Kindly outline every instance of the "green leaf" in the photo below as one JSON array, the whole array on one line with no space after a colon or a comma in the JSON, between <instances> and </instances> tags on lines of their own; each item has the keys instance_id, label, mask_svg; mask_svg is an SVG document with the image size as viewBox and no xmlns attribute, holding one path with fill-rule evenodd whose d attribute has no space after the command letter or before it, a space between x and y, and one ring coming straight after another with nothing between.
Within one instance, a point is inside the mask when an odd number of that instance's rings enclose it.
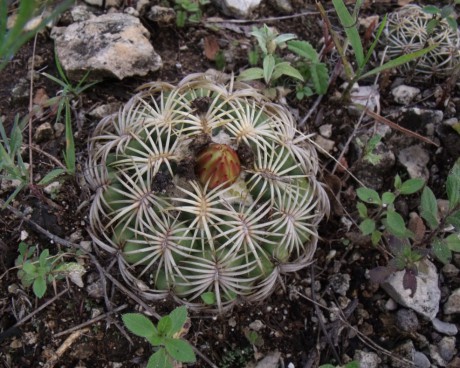
<instances>
[{"instance_id":1,"label":"green leaf","mask_svg":"<svg viewBox=\"0 0 460 368\"><path fill-rule=\"evenodd\" d=\"M440 12L440 10L437 6L431 5L427 5L422 8L422 11L429 14L436 14Z\"/></svg>"},{"instance_id":2,"label":"green leaf","mask_svg":"<svg viewBox=\"0 0 460 368\"><path fill-rule=\"evenodd\" d=\"M345 366L345 368L360 368L360 363L357 361L352 361L348 363Z\"/></svg>"},{"instance_id":3,"label":"green leaf","mask_svg":"<svg viewBox=\"0 0 460 368\"><path fill-rule=\"evenodd\" d=\"M75 148L74 139L71 122L71 113L70 102L67 98L65 101L65 127L66 147L64 157L65 162L67 170L69 174L75 174L76 166Z\"/></svg>"},{"instance_id":4,"label":"green leaf","mask_svg":"<svg viewBox=\"0 0 460 368\"><path fill-rule=\"evenodd\" d=\"M264 73L263 69L258 67L253 67L255 68L249 68L240 73L240 74L237 79L241 81L247 81L252 80L261 79L264 77Z\"/></svg>"},{"instance_id":5,"label":"green leaf","mask_svg":"<svg viewBox=\"0 0 460 368\"><path fill-rule=\"evenodd\" d=\"M319 368L336 368L336 366L329 364L326 364L319 366Z\"/></svg>"},{"instance_id":6,"label":"green leaf","mask_svg":"<svg viewBox=\"0 0 460 368\"><path fill-rule=\"evenodd\" d=\"M35 295L39 298L42 298L44 295L47 289L46 280L44 276L40 276L36 278L33 284L33 291Z\"/></svg>"},{"instance_id":7,"label":"green leaf","mask_svg":"<svg viewBox=\"0 0 460 368\"><path fill-rule=\"evenodd\" d=\"M343 0L332 0L335 9L338 15L343 28L352 47L355 54L355 57L359 68L362 68L364 63L364 55L363 48L357 26L358 22L357 19L354 19L346 7Z\"/></svg>"},{"instance_id":8,"label":"green leaf","mask_svg":"<svg viewBox=\"0 0 460 368\"><path fill-rule=\"evenodd\" d=\"M394 201L396 197L396 195L394 193L390 192L384 192L382 195L382 203L386 205L392 204Z\"/></svg>"},{"instance_id":9,"label":"green leaf","mask_svg":"<svg viewBox=\"0 0 460 368\"><path fill-rule=\"evenodd\" d=\"M401 187L402 183L400 176L397 174L395 177L394 184L394 188L399 191Z\"/></svg>"},{"instance_id":10,"label":"green leaf","mask_svg":"<svg viewBox=\"0 0 460 368\"><path fill-rule=\"evenodd\" d=\"M290 65L290 63L286 62L282 62L275 65L275 67L274 72L273 70L272 80L276 80L277 79L283 75L285 75L304 81L303 77L298 70Z\"/></svg>"},{"instance_id":11,"label":"green leaf","mask_svg":"<svg viewBox=\"0 0 460 368\"><path fill-rule=\"evenodd\" d=\"M460 230L460 211L456 211L446 218L446 223L453 226L458 230Z\"/></svg>"},{"instance_id":12,"label":"green leaf","mask_svg":"<svg viewBox=\"0 0 460 368\"><path fill-rule=\"evenodd\" d=\"M314 88L317 94L322 95L326 93L329 85L329 79L328 70L326 64L322 63L313 63L310 68L310 73Z\"/></svg>"},{"instance_id":13,"label":"green leaf","mask_svg":"<svg viewBox=\"0 0 460 368\"><path fill-rule=\"evenodd\" d=\"M366 203L380 205L381 201L379 195L375 190L368 188L364 187L360 187L362 188L358 188L356 192L359 199Z\"/></svg>"},{"instance_id":14,"label":"green leaf","mask_svg":"<svg viewBox=\"0 0 460 368\"><path fill-rule=\"evenodd\" d=\"M445 264L450 263L452 257L452 253L450 249L448 247L446 243L437 238L433 239L432 248L434 254L439 260L440 261Z\"/></svg>"},{"instance_id":15,"label":"green leaf","mask_svg":"<svg viewBox=\"0 0 460 368\"><path fill-rule=\"evenodd\" d=\"M363 235L369 235L374 231L376 226L375 221L369 218L366 218L364 221L363 220L359 226L359 227Z\"/></svg>"},{"instance_id":16,"label":"green leaf","mask_svg":"<svg viewBox=\"0 0 460 368\"><path fill-rule=\"evenodd\" d=\"M440 15L442 19L445 19L455 12L453 7L449 5L446 5L441 8Z\"/></svg>"},{"instance_id":17,"label":"green leaf","mask_svg":"<svg viewBox=\"0 0 460 368\"><path fill-rule=\"evenodd\" d=\"M167 336L171 330L173 324L170 316L169 315L167 316L163 316L159 321L157 326L158 334L158 335L163 336Z\"/></svg>"},{"instance_id":18,"label":"green leaf","mask_svg":"<svg viewBox=\"0 0 460 368\"><path fill-rule=\"evenodd\" d=\"M310 60L315 63L319 62L318 54L317 52L310 43L306 41L296 40L295 41L291 41L287 43L288 49L293 52L300 56Z\"/></svg>"},{"instance_id":19,"label":"green leaf","mask_svg":"<svg viewBox=\"0 0 460 368\"><path fill-rule=\"evenodd\" d=\"M385 29L387 22L388 15L386 13L377 31L375 34L374 40L368 50L366 54L365 59L361 68L359 69L358 70L358 74L361 74L362 70L367 64L372 56L376 46L378 45L379 41L384 29Z\"/></svg>"},{"instance_id":20,"label":"green leaf","mask_svg":"<svg viewBox=\"0 0 460 368\"><path fill-rule=\"evenodd\" d=\"M38 184L41 185L46 185L50 183L56 178L61 175L66 173L66 170L65 170L61 168L56 168L58 169L54 169L47 174L42 179Z\"/></svg>"},{"instance_id":21,"label":"green leaf","mask_svg":"<svg viewBox=\"0 0 460 368\"><path fill-rule=\"evenodd\" d=\"M167 338L165 341L165 346L166 350L171 357L176 360L182 362L192 363L196 361L196 357L192 347L186 340L180 339Z\"/></svg>"},{"instance_id":22,"label":"green leaf","mask_svg":"<svg viewBox=\"0 0 460 368\"><path fill-rule=\"evenodd\" d=\"M376 230L371 234L371 241L374 246L378 244L380 241L382 237L382 233L380 231Z\"/></svg>"},{"instance_id":23,"label":"green leaf","mask_svg":"<svg viewBox=\"0 0 460 368\"><path fill-rule=\"evenodd\" d=\"M148 361L147 368L173 368L173 365L170 358L168 357L165 349L161 347L158 351L151 355Z\"/></svg>"},{"instance_id":24,"label":"green leaf","mask_svg":"<svg viewBox=\"0 0 460 368\"><path fill-rule=\"evenodd\" d=\"M388 69L392 69L416 59L435 49L439 45L435 44L426 48L404 55L398 57L380 66L375 68L368 72L360 76L359 79L366 78L377 74L383 71Z\"/></svg>"},{"instance_id":25,"label":"green leaf","mask_svg":"<svg viewBox=\"0 0 460 368\"><path fill-rule=\"evenodd\" d=\"M184 305L180 307L176 308L169 314L170 319L172 323L169 334L167 335L171 336L176 333L180 331L183 327L187 319L187 309Z\"/></svg>"},{"instance_id":26,"label":"green leaf","mask_svg":"<svg viewBox=\"0 0 460 368\"><path fill-rule=\"evenodd\" d=\"M429 35L431 35L434 31L440 24L440 20L438 19L430 19L427 23L425 27L426 27L426 33Z\"/></svg>"},{"instance_id":27,"label":"green leaf","mask_svg":"<svg viewBox=\"0 0 460 368\"><path fill-rule=\"evenodd\" d=\"M434 194L429 187L425 187L422 193L421 197L420 214L422 218L426 221L429 227L433 230L437 228L439 223L438 220L438 213L437 202Z\"/></svg>"},{"instance_id":28,"label":"green leaf","mask_svg":"<svg viewBox=\"0 0 460 368\"><path fill-rule=\"evenodd\" d=\"M269 85L272 79L272 75L274 71L275 67L275 60L273 56L269 54L264 57L263 62L263 76L266 84Z\"/></svg>"},{"instance_id":29,"label":"green leaf","mask_svg":"<svg viewBox=\"0 0 460 368\"><path fill-rule=\"evenodd\" d=\"M29 261L26 261L23 265L23 269L25 273L32 276L36 276L37 274L37 267Z\"/></svg>"},{"instance_id":30,"label":"green leaf","mask_svg":"<svg viewBox=\"0 0 460 368\"><path fill-rule=\"evenodd\" d=\"M452 16L448 16L450 17L446 17L445 19L448 24L453 31L456 31L458 27L458 25L456 19Z\"/></svg>"},{"instance_id":31,"label":"green leaf","mask_svg":"<svg viewBox=\"0 0 460 368\"><path fill-rule=\"evenodd\" d=\"M184 27L186 22L187 16L186 12L182 10L178 10L176 13L176 24L178 28L182 28Z\"/></svg>"},{"instance_id":32,"label":"green leaf","mask_svg":"<svg viewBox=\"0 0 460 368\"><path fill-rule=\"evenodd\" d=\"M362 202L358 202L357 207L359 215L362 218L366 218L368 217L368 213L367 208Z\"/></svg>"},{"instance_id":33,"label":"green leaf","mask_svg":"<svg viewBox=\"0 0 460 368\"><path fill-rule=\"evenodd\" d=\"M204 303L208 305L212 305L216 304L216 296L214 292L210 291L204 293L200 296Z\"/></svg>"},{"instance_id":34,"label":"green leaf","mask_svg":"<svg viewBox=\"0 0 460 368\"><path fill-rule=\"evenodd\" d=\"M399 189L400 194L407 195L412 194L418 191L424 186L425 182L423 179L417 178L413 178L415 179L410 179L402 183Z\"/></svg>"},{"instance_id":35,"label":"green leaf","mask_svg":"<svg viewBox=\"0 0 460 368\"><path fill-rule=\"evenodd\" d=\"M286 43L286 42L297 38L298 37L294 34L288 33L284 34L281 34L275 37L274 40L277 45L283 44Z\"/></svg>"},{"instance_id":36,"label":"green leaf","mask_svg":"<svg viewBox=\"0 0 460 368\"><path fill-rule=\"evenodd\" d=\"M139 313L128 313L121 316L123 321L123 322L128 329L134 334L141 337L147 338L158 333L153 323L145 316Z\"/></svg>"},{"instance_id":37,"label":"green leaf","mask_svg":"<svg viewBox=\"0 0 460 368\"><path fill-rule=\"evenodd\" d=\"M406 228L404 220L400 214L393 210L388 210L386 216L386 222L387 230L392 234L398 237L406 237L410 233L408 229Z\"/></svg>"},{"instance_id":38,"label":"green leaf","mask_svg":"<svg viewBox=\"0 0 460 368\"><path fill-rule=\"evenodd\" d=\"M446 184L446 188L447 194L449 201L449 208L452 209L456 207L460 202L460 158L454 165L449 174L447 178Z\"/></svg>"},{"instance_id":39,"label":"green leaf","mask_svg":"<svg viewBox=\"0 0 460 368\"><path fill-rule=\"evenodd\" d=\"M454 233L445 238L444 240L446 243L448 248L452 251L456 252L460 252L460 233Z\"/></svg>"}]
</instances>

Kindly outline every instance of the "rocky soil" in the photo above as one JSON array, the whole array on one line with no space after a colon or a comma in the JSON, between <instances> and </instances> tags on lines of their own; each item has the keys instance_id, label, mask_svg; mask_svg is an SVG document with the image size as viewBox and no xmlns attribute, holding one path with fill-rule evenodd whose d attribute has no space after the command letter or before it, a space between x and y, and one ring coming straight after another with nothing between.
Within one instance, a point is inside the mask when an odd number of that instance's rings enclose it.
<instances>
[{"instance_id":1,"label":"rocky soil","mask_svg":"<svg viewBox=\"0 0 460 368\"><path fill-rule=\"evenodd\" d=\"M358 113L340 100L343 80L338 55L332 48L326 52L325 31L314 1L286 0L217 0L203 6L202 20L177 28L173 2L141 1L78 1L51 27L26 44L0 74L0 115L8 133L16 116L25 117L32 106L32 137L23 129L24 161L33 167L33 183L19 193L8 208L0 209L0 367L144 367L152 351L150 344L126 331L119 315L136 310L148 315L169 313L176 305L172 300L147 303L125 288L115 263L93 244L88 233L88 209L92 194L84 180L87 142L100 118L117 111L143 83L155 80L176 83L191 73L221 68L223 72L237 74L248 66L248 53L256 44L250 33L254 26L270 25L282 33L295 33L299 39L310 41L332 72L327 95L296 99L293 83L281 82L277 102L287 105L298 119L299 130L313 134L321 160L321 179L329 189L332 206L331 216L320 224L320 239L313 264L286 278L267 300L258 304L240 303L224 315L191 311L191 327L185 338L200 352L195 367L315 367L328 363L340 366L356 359L362 368L393 367L460 367L460 340L457 336L460 325L460 254L453 254L451 263L443 264L426 249L423 272L418 273L415 293L403 286L404 271L394 271L381 285L370 280L369 269L386 265L394 255L381 245L373 247L370 237L360 234L356 190L362 183L380 193L392 190L395 176L424 179L438 199L446 199L446 177L460 154L459 116L460 96L454 75L414 78L396 69L382 73L377 80L360 80L361 88L352 92L353 101L371 101L375 112L410 132L399 130L378 117ZM57 119L56 97L62 96L62 88L42 73L60 78L55 61L55 52L73 84L88 74L87 82L99 81L73 100L71 108L77 163L76 175L43 186L36 184L61 161L66 144L64 119ZM31 287L22 286L15 263L20 241L53 254L63 251L65 261L78 263L77 271L49 285L45 297L37 299ZM370 20L413 1L366 1L360 16L363 40ZM420 206L420 193L401 197L395 205L408 225ZM1 179L0 199L5 200L14 191L16 183ZM343 33L331 4L324 4L336 31ZM362 143L379 133L381 140L369 153ZM380 63L381 49L371 59L372 66ZM28 142L34 146L32 162L28 154ZM364 159L378 156L378 161Z\"/></svg>"}]
</instances>

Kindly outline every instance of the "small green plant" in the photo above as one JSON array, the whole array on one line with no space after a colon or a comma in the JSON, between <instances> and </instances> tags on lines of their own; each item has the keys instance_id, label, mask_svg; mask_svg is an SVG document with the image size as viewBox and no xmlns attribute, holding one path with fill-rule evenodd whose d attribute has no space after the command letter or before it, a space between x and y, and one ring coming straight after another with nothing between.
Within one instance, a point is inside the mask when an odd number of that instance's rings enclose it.
<instances>
[{"instance_id":1,"label":"small green plant","mask_svg":"<svg viewBox=\"0 0 460 368\"><path fill-rule=\"evenodd\" d=\"M24 287L32 287L34 293L38 298L42 298L46 292L48 284L52 283L54 284L56 280L61 279L67 276L75 283L79 286L83 286L81 276L85 273L85 269L76 262L63 262L64 254L50 255L49 250L45 248L39 255L35 255L37 250L35 246L29 246L22 241L18 246L19 254L15 262L15 266L18 267L18 277Z\"/></svg>"},{"instance_id":2,"label":"small green plant","mask_svg":"<svg viewBox=\"0 0 460 368\"><path fill-rule=\"evenodd\" d=\"M225 368L244 367L250 362L253 356L254 352L252 347L248 346L242 348L238 348L227 350L225 351L219 364L219 368Z\"/></svg>"},{"instance_id":3,"label":"small green plant","mask_svg":"<svg viewBox=\"0 0 460 368\"><path fill-rule=\"evenodd\" d=\"M338 366L330 364L325 364L318 367L320 368L359 368L360 366L359 362L357 361L352 361L344 365Z\"/></svg>"},{"instance_id":4,"label":"small green plant","mask_svg":"<svg viewBox=\"0 0 460 368\"><path fill-rule=\"evenodd\" d=\"M16 116L9 138L7 135L1 117L0 120L0 179L6 180L10 180L16 187L13 192L9 196L5 202L4 207L10 203L22 189L26 187L29 183L28 169L21 156L22 136L22 129L25 121L20 122L18 116Z\"/></svg>"},{"instance_id":5,"label":"small green plant","mask_svg":"<svg viewBox=\"0 0 460 368\"><path fill-rule=\"evenodd\" d=\"M315 49L307 41L295 40L297 36L293 34L280 34L274 29L265 25L260 28L254 28L252 34L257 40L259 48L263 55L262 67L254 67L244 70L237 79L244 81L251 80L263 79L267 87L266 94L271 97L274 97L274 85L283 76L293 78L298 81L296 88L298 99L314 94L313 89L317 94L322 94L326 93L328 84L328 75L327 66L319 61L319 57ZM291 51L295 53L298 57L294 66L289 62L285 60L277 54L277 50L286 47ZM248 55L250 65L258 65L259 51L256 49L250 51ZM305 82L311 82L311 86Z\"/></svg>"},{"instance_id":6,"label":"small green plant","mask_svg":"<svg viewBox=\"0 0 460 368\"><path fill-rule=\"evenodd\" d=\"M8 7L11 1L0 1L0 71L4 68L18 50L23 45L36 34L46 27L46 25L50 23L66 10L73 2L72 0L65 0L53 7L51 14L41 19L33 28L29 27L30 21L35 17L43 10L43 6L47 2L40 0L20 0L19 2L14 25L9 29L7 28L8 20Z\"/></svg>"},{"instance_id":7,"label":"small green plant","mask_svg":"<svg viewBox=\"0 0 460 368\"><path fill-rule=\"evenodd\" d=\"M440 8L440 7L433 5L428 5L423 7L422 11L433 16L433 18L427 23L426 27L426 31L428 34L432 34L436 28L441 25L442 20L445 20L454 32L456 32L458 26L455 14L455 10L453 5L448 4ZM455 5L460 5L460 0L455 0Z\"/></svg>"},{"instance_id":8,"label":"small green plant","mask_svg":"<svg viewBox=\"0 0 460 368\"><path fill-rule=\"evenodd\" d=\"M145 339L158 349L151 355L148 361L147 368L172 368L175 361L187 363L192 363L196 361L196 357L192 347L187 341L181 338L184 333L184 327L187 321L187 310L185 306L174 309L169 315L161 317L156 327L145 315L138 313L130 313L122 315L122 319L126 327L134 334Z\"/></svg>"},{"instance_id":9,"label":"small green plant","mask_svg":"<svg viewBox=\"0 0 460 368\"><path fill-rule=\"evenodd\" d=\"M57 108L56 121L60 121L62 116L64 116L65 126L65 130L66 146L64 154L64 159L65 167L56 168L51 171L41 180L39 184L44 185L48 184L57 177L63 174L75 175L76 167L75 145L72 127L72 114L71 105L72 101L78 98L83 92L97 83L99 81L84 84L89 74L89 72L74 86L67 77L57 56L55 53L55 61L60 79L47 73L42 74L62 87L62 89L57 96L50 99L46 104L50 106L55 105Z\"/></svg>"},{"instance_id":10,"label":"small green plant","mask_svg":"<svg viewBox=\"0 0 460 368\"><path fill-rule=\"evenodd\" d=\"M175 0L176 20L176 24L178 28L183 28L187 22L192 23L199 23L202 17L202 6L210 3L210 0Z\"/></svg>"},{"instance_id":11,"label":"small green plant","mask_svg":"<svg viewBox=\"0 0 460 368\"><path fill-rule=\"evenodd\" d=\"M424 219L430 230L430 232L424 241L428 244L431 244L432 251L436 258L445 264L450 263L452 256L452 252L460 252L460 159L458 159L451 170L446 181L446 192L448 200L448 210L444 213L439 213L437 200L433 192L429 187L425 187L421 195L420 212L420 216Z\"/></svg>"},{"instance_id":12,"label":"small green plant","mask_svg":"<svg viewBox=\"0 0 460 368\"><path fill-rule=\"evenodd\" d=\"M389 192L384 192L381 197L374 189L362 187L357 189L357 195L361 202L358 202L357 207L361 222L359 227L363 235L370 235L373 244L376 245L382 240L382 228L392 235L402 238L409 237L413 237L412 232L407 229L403 217L394 209L394 202L399 195L409 195L421 190L424 184L424 180L420 179L412 179L402 182L398 174L394 181L394 185L395 191Z\"/></svg>"},{"instance_id":13,"label":"small green plant","mask_svg":"<svg viewBox=\"0 0 460 368\"><path fill-rule=\"evenodd\" d=\"M385 70L396 68L401 65L408 63L429 52L434 49L437 45L432 45L426 48L402 55L368 71L366 69L370 59L381 37L387 22L387 14L383 19L376 33L375 38L365 54L362 41L358 30L359 24L357 20L358 14L364 0L357 0L352 14L349 12L343 0L333 0L332 2L340 21L346 35L346 40L341 42L337 34L333 29L327 14L319 1L317 4L321 13L322 18L325 20L334 43L342 61L347 81L347 87L343 95L345 100L349 100L351 90L354 84L360 80L377 74ZM354 63L349 60L346 53L349 43L353 51L354 59Z\"/></svg>"}]
</instances>

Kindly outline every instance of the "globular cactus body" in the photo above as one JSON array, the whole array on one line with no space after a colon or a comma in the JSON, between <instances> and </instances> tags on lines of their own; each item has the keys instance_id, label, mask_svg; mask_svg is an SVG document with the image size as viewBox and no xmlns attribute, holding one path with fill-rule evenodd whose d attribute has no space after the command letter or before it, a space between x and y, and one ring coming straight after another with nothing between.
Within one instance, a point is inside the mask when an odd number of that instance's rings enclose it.
<instances>
[{"instance_id":1,"label":"globular cactus body","mask_svg":"<svg viewBox=\"0 0 460 368\"><path fill-rule=\"evenodd\" d=\"M407 5L396 11L389 14L382 41L384 46L386 46L386 55L391 60L403 55L411 53L432 45L437 45L434 49L417 59L408 63L402 64L399 68L402 73L414 72L416 76L429 76L446 77L451 75L455 68L460 62L460 33L458 29L453 30L446 20L441 20L438 26L431 35L427 31L429 22L433 19L432 15L424 12L420 6L412 5Z\"/></svg>"},{"instance_id":2,"label":"globular cactus body","mask_svg":"<svg viewBox=\"0 0 460 368\"><path fill-rule=\"evenodd\" d=\"M188 77L176 87L166 83L153 83L143 86L118 114L104 118L96 128L89 147L87 179L95 193L90 212L90 230L96 245L117 257L121 274L128 283L147 299L157 299L172 295L175 299L197 308L204 307L199 296L210 291L216 295L216 308L221 311L238 300L258 301L268 296L279 282L281 275L301 269L310 263L316 248L318 223L329 210L327 196L315 177L318 168L317 157L306 136L296 131L294 119L288 110L267 100L255 90L245 84L223 83L208 75L200 74Z\"/></svg>"}]
</instances>

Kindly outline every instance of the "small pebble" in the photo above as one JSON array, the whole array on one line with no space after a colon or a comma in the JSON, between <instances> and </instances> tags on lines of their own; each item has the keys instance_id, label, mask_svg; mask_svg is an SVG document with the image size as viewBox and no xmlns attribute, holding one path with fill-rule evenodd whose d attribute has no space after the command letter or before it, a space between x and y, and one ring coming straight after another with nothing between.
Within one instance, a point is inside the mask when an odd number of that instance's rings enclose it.
<instances>
[{"instance_id":1,"label":"small pebble","mask_svg":"<svg viewBox=\"0 0 460 368\"><path fill-rule=\"evenodd\" d=\"M454 336L458 333L458 329L456 325L452 323L447 323L436 318L432 320L433 328L438 332L442 334L450 336Z\"/></svg>"},{"instance_id":2,"label":"small pebble","mask_svg":"<svg viewBox=\"0 0 460 368\"><path fill-rule=\"evenodd\" d=\"M385 306L386 310L391 311L393 311L397 309L398 308L398 304L391 298L386 302Z\"/></svg>"},{"instance_id":3,"label":"small pebble","mask_svg":"<svg viewBox=\"0 0 460 368\"><path fill-rule=\"evenodd\" d=\"M405 308L397 311L396 316L396 326L400 329L405 332L416 332L419 327L419 322L416 314L413 310L405 309Z\"/></svg>"},{"instance_id":4,"label":"small pebble","mask_svg":"<svg viewBox=\"0 0 460 368\"><path fill-rule=\"evenodd\" d=\"M455 290L454 290L449 297L443 308L445 314L455 314L460 313L460 288Z\"/></svg>"},{"instance_id":5,"label":"small pebble","mask_svg":"<svg viewBox=\"0 0 460 368\"><path fill-rule=\"evenodd\" d=\"M450 362L453 358L455 354L456 350L456 338L452 336L448 337L443 337L439 343L437 344L439 354L446 362Z\"/></svg>"},{"instance_id":6,"label":"small pebble","mask_svg":"<svg viewBox=\"0 0 460 368\"><path fill-rule=\"evenodd\" d=\"M258 332L265 327L264 323L263 322L259 320L255 320L249 324L249 328L256 332Z\"/></svg>"},{"instance_id":7,"label":"small pebble","mask_svg":"<svg viewBox=\"0 0 460 368\"><path fill-rule=\"evenodd\" d=\"M319 127L319 131L322 136L326 138L330 138L332 134L332 124L325 124Z\"/></svg>"},{"instance_id":8,"label":"small pebble","mask_svg":"<svg viewBox=\"0 0 460 368\"><path fill-rule=\"evenodd\" d=\"M416 351L414 355L414 363L416 368L430 368L431 366L430 360L428 359L426 355L420 352Z\"/></svg>"},{"instance_id":9,"label":"small pebble","mask_svg":"<svg viewBox=\"0 0 460 368\"><path fill-rule=\"evenodd\" d=\"M459 273L459 269L454 265L450 263L446 264L445 264L442 269L442 273L448 278L452 278L457 276Z\"/></svg>"}]
</instances>

